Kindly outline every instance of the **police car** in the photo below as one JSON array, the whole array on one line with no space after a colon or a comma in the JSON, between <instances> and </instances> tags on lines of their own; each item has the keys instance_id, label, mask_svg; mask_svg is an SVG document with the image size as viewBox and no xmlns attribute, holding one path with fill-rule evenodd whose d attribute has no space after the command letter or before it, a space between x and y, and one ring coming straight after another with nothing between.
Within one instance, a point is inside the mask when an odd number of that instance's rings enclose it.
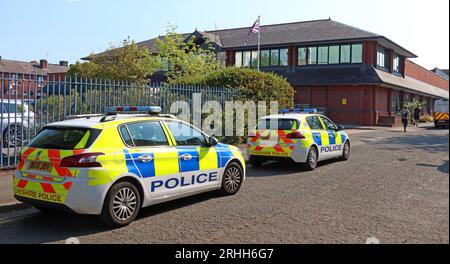
<instances>
[{"instance_id":1,"label":"police car","mask_svg":"<svg viewBox=\"0 0 450 264\"><path fill-rule=\"evenodd\" d=\"M290 159L298 163L302 163L307 170L314 170L317 166L318 162L329 159L338 158L342 160L348 160L350 156L350 140L343 127L335 124L326 116L318 114L316 109L297 109L291 110L285 109L278 115L273 115L264 117L259 120L256 128L250 136L248 140L248 151L250 156L249 163L256 167L269 160Z\"/></svg>"},{"instance_id":2,"label":"police car","mask_svg":"<svg viewBox=\"0 0 450 264\"><path fill-rule=\"evenodd\" d=\"M169 115L160 115L161 107L116 107L109 110L105 116L88 116L47 125L21 152L20 164L14 174L13 188L15 199L43 210L66 210L80 214L99 215L102 221L111 226L118 227L126 225L133 221L142 207L213 190L219 190L225 195L232 195L238 192L245 178L245 161L238 148L219 143L216 138L208 136L198 129Z\"/></svg>"}]
</instances>

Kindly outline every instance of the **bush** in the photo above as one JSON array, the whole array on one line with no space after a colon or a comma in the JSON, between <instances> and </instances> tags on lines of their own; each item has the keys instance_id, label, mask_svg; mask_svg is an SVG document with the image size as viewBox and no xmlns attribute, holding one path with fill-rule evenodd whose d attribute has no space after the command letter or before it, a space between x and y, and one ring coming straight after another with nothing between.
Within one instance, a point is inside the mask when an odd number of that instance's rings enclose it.
<instances>
[{"instance_id":1,"label":"bush","mask_svg":"<svg viewBox=\"0 0 450 264\"><path fill-rule=\"evenodd\" d=\"M237 88L239 91L239 98L235 99L246 101L250 100L255 102L260 101L278 101L279 107L282 108L292 108L294 105L294 89L285 78L273 73L259 72L253 69L229 67L218 70L206 75L195 77L182 77L172 81L171 84L199 85L203 86Z\"/></svg>"},{"instance_id":2,"label":"bush","mask_svg":"<svg viewBox=\"0 0 450 264\"><path fill-rule=\"evenodd\" d=\"M245 103L245 101L252 101L256 103L259 101L267 101L267 110L266 114L269 114L269 105L270 101L277 101L279 109L286 108L292 108L294 105L294 89L285 78L273 73L259 72L253 69L229 67L223 68L206 75L191 77L182 77L171 81L171 84L196 85L200 86L233 88L238 89L237 96L233 99ZM233 136L231 137L218 137L220 141L230 144L237 144L246 142L247 137ZM244 135L248 133L249 128L246 119L244 131ZM226 115L224 113L222 117L222 124L225 124Z\"/></svg>"},{"instance_id":3,"label":"bush","mask_svg":"<svg viewBox=\"0 0 450 264\"><path fill-rule=\"evenodd\" d=\"M421 116L419 120L421 123L434 122L434 118L432 116L428 115L425 115Z\"/></svg>"}]
</instances>

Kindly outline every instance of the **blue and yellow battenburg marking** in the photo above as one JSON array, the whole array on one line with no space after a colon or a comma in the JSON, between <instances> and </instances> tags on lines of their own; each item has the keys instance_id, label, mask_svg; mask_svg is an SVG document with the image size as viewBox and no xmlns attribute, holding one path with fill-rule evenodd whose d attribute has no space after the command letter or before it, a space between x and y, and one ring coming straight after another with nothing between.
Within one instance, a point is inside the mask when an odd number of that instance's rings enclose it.
<instances>
[{"instance_id":1,"label":"blue and yellow battenburg marking","mask_svg":"<svg viewBox=\"0 0 450 264\"><path fill-rule=\"evenodd\" d=\"M217 146L211 148L207 147L185 146L171 147L163 149L159 149L152 152L144 152L137 150L124 149L123 152L125 156L126 164L129 173L132 173L142 178L146 178L170 175L186 172L190 172L210 170L224 168L233 157L239 157L235 150L224 144L218 144ZM138 161L138 158L144 155L151 157L151 161L144 163ZM190 155L190 159L185 161L182 157L185 155Z\"/></svg>"},{"instance_id":2,"label":"blue and yellow battenburg marking","mask_svg":"<svg viewBox=\"0 0 450 264\"><path fill-rule=\"evenodd\" d=\"M344 143L347 139L347 137L345 133L341 132L325 131L320 131L322 132L313 132L312 135L314 141L318 146L322 146L339 145Z\"/></svg>"}]
</instances>

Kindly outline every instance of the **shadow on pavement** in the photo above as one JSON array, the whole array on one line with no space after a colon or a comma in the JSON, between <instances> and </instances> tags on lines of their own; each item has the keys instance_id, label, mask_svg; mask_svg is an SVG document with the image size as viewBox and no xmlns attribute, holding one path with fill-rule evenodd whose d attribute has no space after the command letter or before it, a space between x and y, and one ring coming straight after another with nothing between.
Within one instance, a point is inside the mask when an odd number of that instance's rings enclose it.
<instances>
[{"instance_id":1,"label":"shadow on pavement","mask_svg":"<svg viewBox=\"0 0 450 264\"><path fill-rule=\"evenodd\" d=\"M390 146L391 145L404 145L412 148L415 150L425 151L431 153L448 152L449 143L449 139L448 135L432 135L428 134L426 135L407 135L400 137L393 136L395 137L384 138L377 141L376 140L376 144L381 144ZM396 147L384 147L383 150L390 150L399 151Z\"/></svg>"},{"instance_id":2,"label":"shadow on pavement","mask_svg":"<svg viewBox=\"0 0 450 264\"><path fill-rule=\"evenodd\" d=\"M428 167L435 168L440 172L448 174L449 172L449 162L447 159L442 165L438 166L438 165L429 164L419 163L415 165L417 166L424 167Z\"/></svg>"},{"instance_id":3,"label":"shadow on pavement","mask_svg":"<svg viewBox=\"0 0 450 264\"><path fill-rule=\"evenodd\" d=\"M248 165L247 170L247 177L276 177L285 175L301 173L305 173L310 172L302 168L302 164L287 160L281 161L271 161L264 163L259 167L253 167L250 165ZM330 160L322 161L318 163L318 168L328 165L332 163L338 162L337 159L332 159ZM295 176L298 177L298 175Z\"/></svg>"},{"instance_id":4,"label":"shadow on pavement","mask_svg":"<svg viewBox=\"0 0 450 264\"><path fill-rule=\"evenodd\" d=\"M59 241L63 241L71 237L77 237L96 234L115 230L104 225L99 221L97 216L92 216L80 215L56 212L49 212L45 213L41 212L26 218L3 223L0 218L0 244L26 244L49 243ZM141 209L140 213L135 221L195 204L209 200L224 197L218 192L214 192L205 193L148 207ZM83 243L82 239L80 242Z\"/></svg>"}]
</instances>

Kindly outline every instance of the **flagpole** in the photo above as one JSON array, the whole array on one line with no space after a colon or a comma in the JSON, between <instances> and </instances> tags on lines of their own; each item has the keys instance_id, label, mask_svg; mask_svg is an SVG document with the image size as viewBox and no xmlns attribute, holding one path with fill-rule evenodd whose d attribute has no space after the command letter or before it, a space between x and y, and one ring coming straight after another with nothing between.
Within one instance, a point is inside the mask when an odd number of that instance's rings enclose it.
<instances>
[{"instance_id":1,"label":"flagpole","mask_svg":"<svg viewBox=\"0 0 450 264\"><path fill-rule=\"evenodd\" d=\"M260 50L261 42L261 25L260 16L258 16L259 29L258 34L258 55L257 70L260 71L260 66L261 54Z\"/></svg>"}]
</instances>

